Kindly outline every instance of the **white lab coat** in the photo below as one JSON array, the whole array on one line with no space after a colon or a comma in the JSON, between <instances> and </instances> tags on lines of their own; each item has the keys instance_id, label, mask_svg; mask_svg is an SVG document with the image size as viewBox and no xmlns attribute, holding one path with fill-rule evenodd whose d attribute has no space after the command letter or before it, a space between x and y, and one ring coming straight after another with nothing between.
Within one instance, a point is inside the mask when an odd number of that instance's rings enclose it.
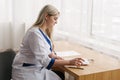
<instances>
[{"instance_id":1,"label":"white lab coat","mask_svg":"<svg viewBox=\"0 0 120 80\"><path fill-rule=\"evenodd\" d=\"M30 29L29 29L24 37L24 38L20 47L20 51L19 52L16 56L13 63L12 68L13 66L12 71L12 79L15 80L61 80L61 79L57 74L50 70L49 70L46 68L49 64L51 60L48 55L51 53L50 48L50 46L45 39L39 30L39 28L38 27L34 27ZM28 63L35 64L35 66L29 66L25 67L24 68L23 63Z\"/></svg>"}]
</instances>

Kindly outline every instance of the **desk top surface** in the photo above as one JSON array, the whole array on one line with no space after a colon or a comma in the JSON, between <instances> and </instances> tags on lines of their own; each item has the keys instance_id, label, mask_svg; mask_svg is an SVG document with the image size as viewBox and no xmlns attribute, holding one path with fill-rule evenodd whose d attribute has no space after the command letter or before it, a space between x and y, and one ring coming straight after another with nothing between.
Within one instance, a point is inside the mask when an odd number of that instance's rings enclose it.
<instances>
[{"instance_id":1,"label":"desk top surface","mask_svg":"<svg viewBox=\"0 0 120 80\"><path fill-rule=\"evenodd\" d=\"M93 50L89 48L87 48L83 46L79 45L75 43L68 42L62 41L56 41L55 44L55 50L58 51L64 51L73 50L77 52L81 53L81 55L79 57L90 59L91 59L95 60L91 62L90 63L88 66L80 66L85 69L84 70L78 69L66 68L65 66L65 70L71 73L79 76L82 75L94 74L95 73L103 72L107 71L120 69L120 62L116 59L109 56L101 53L97 51ZM79 56L71 56L73 57L69 56L71 57L65 57L68 58L78 57Z\"/></svg>"}]
</instances>

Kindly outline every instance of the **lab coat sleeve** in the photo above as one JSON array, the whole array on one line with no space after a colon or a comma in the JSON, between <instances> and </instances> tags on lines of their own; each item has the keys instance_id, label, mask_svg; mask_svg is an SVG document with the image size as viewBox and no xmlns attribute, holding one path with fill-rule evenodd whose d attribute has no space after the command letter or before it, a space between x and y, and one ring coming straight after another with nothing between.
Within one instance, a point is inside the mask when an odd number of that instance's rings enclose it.
<instances>
[{"instance_id":1,"label":"lab coat sleeve","mask_svg":"<svg viewBox=\"0 0 120 80\"><path fill-rule=\"evenodd\" d=\"M41 34L36 32L32 32L29 34L29 38L28 43L32 52L35 56L35 57L40 63L42 65L48 69L50 69L54 63L55 59L49 57L48 54L50 54L49 51L49 49L46 49L44 41L42 40L44 40L41 36L43 35L39 35Z\"/></svg>"}]
</instances>

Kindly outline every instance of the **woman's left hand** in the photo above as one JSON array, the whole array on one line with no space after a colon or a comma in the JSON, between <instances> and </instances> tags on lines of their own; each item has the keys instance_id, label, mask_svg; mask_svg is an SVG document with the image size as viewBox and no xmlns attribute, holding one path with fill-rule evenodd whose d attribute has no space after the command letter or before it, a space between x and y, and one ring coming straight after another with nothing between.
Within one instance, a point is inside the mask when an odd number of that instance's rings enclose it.
<instances>
[{"instance_id":1,"label":"woman's left hand","mask_svg":"<svg viewBox=\"0 0 120 80\"><path fill-rule=\"evenodd\" d=\"M65 60L61 57L56 55L56 58L55 59L61 60Z\"/></svg>"},{"instance_id":2,"label":"woman's left hand","mask_svg":"<svg viewBox=\"0 0 120 80\"><path fill-rule=\"evenodd\" d=\"M48 56L51 58L60 59L58 60L63 60L63 58L59 56L58 56L53 52Z\"/></svg>"}]
</instances>

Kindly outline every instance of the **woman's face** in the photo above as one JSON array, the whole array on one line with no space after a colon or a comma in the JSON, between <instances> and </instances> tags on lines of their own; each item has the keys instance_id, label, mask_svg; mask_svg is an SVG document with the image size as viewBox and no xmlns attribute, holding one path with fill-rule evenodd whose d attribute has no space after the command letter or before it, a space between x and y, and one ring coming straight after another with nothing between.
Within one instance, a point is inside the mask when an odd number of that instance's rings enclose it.
<instances>
[{"instance_id":1,"label":"woman's face","mask_svg":"<svg viewBox=\"0 0 120 80\"><path fill-rule=\"evenodd\" d=\"M46 20L47 26L48 27L53 27L56 23L57 25L57 22L59 15L51 16L48 15L47 18L47 22Z\"/></svg>"}]
</instances>

